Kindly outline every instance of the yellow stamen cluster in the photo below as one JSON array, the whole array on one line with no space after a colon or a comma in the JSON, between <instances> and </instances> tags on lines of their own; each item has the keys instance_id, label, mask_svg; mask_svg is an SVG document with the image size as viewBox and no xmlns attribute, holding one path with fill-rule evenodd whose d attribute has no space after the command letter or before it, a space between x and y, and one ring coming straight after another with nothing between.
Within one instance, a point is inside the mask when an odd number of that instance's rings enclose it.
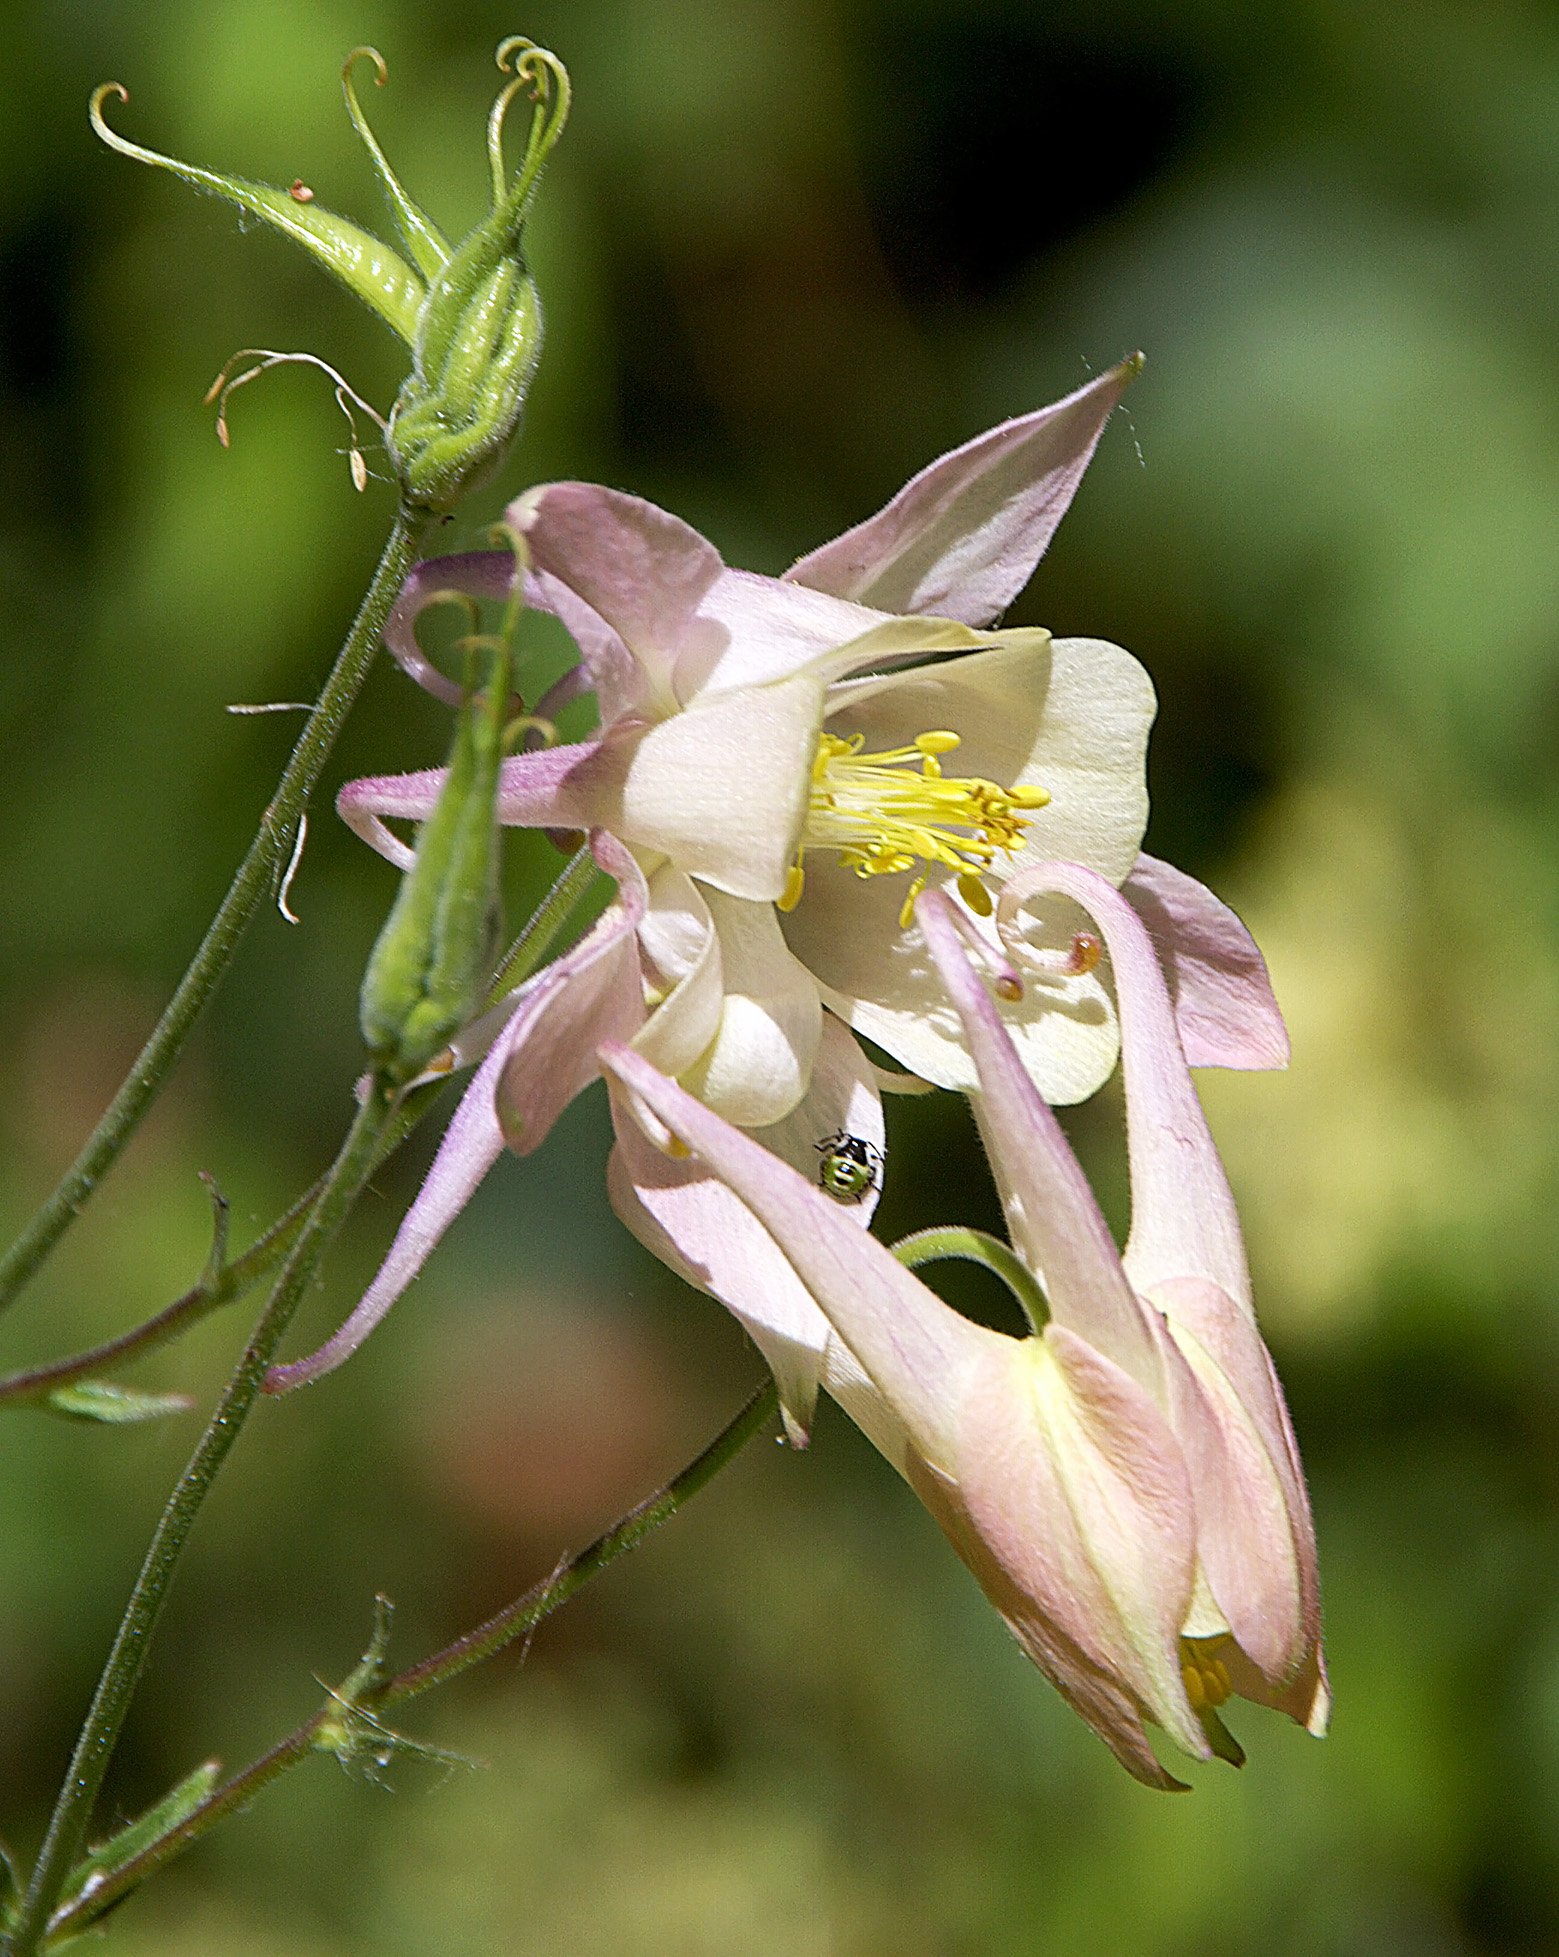
<instances>
[{"instance_id":1,"label":"yellow stamen cluster","mask_svg":"<svg viewBox=\"0 0 1559 1957\"><path fill-rule=\"evenodd\" d=\"M1192 1709L1197 1712L1220 1707L1230 1698L1233 1688L1227 1667L1218 1653L1227 1640L1221 1637L1181 1640L1181 1663L1182 1677Z\"/></svg>"},{"instance_id":2,"label":"yellow stamen cluster","mask_svg":"<svg viewBox=\"0 0 1559 1957\"><path fill-rule=\"evenodd\" d=\"M998 853L1018 848L1028 824L1024 814L1047 805L1050 795L1038 786L1003 787L978 777L944 777L939 758L961 744L958 734L941 730L922 733L909 746L865 754L863 736L821 735L814 763L810 808L795 861L778 906L788 912L799 902L804 886L804 859L807 849L832 849L860 878L917 870L898 917L901 927L909 926L916 897L926 885L930 865L941 864L957 871L958 890L971 911L989 916L993 902L981 879Z\"/></svg>"}]
</instances>

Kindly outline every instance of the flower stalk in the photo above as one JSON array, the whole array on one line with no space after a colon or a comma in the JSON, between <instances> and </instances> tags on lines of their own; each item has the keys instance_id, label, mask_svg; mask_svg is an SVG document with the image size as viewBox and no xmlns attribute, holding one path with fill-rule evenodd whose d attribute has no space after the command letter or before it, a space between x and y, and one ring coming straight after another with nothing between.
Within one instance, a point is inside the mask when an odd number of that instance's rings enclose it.
<instances>
[{"instance_id":1,"label":"flower stalk","mask_svg":"<svg viewBox=\"0 0 1559 1957\"><path fill-rule=\"evenodd\" d=\"M636 1506L593 1542L495 1616L418 1664L353 1694L349 1710L365 1720L426 1693L496 1655L530 1633L588 1583L676 1514L771 1423L778 1405L771 1382L760 1388L709 1445L664 1487ZM343 1721L342 1695L331 1695L312 1716L246 1768L215 1789L164 1832L118 1866L88 1894L77 1896L48 1925L47 1948L78 1934L142 1882L204 1837L217 1823L247 1807L261 1790L327 1747L328 1734Z\"/></svg>"},{"instance_id":2,"label":"flower stalk","mask_svg":"<svg viewBox=\"0 0 1559 1957\"><path fill-rule=\"evenodd\" d=\"M0 1261L0 1311L4 1311L38 1270L128 1144L163 1087L189 1035L224 977L255 914L276 888L294 846L298 826L321 773L376 654L382 629L432 520L399 514L366 594L231 885L170 1002L94 1132L57 1186Z\"/></svg>"},{"instance_id":3,"label":"flower stalk","mask_svg":"<svg viewBox=\"0 0 1559 1957\"><path fill-rule=\"evenodd\" d=\"M91 1815L147 1659L153 1636L182 1554L206 1498L257 1399L266 1370L278 1344L313 1279L323 1253L376 1166L384 1133L396 1110L396 1101L377 1086L360 1103L343 1145L232 1376L160 1518L69 1765L22 1908L3 1950L4 1957L33 1957L80 1851Z\"/></svg>"}]
</instances>

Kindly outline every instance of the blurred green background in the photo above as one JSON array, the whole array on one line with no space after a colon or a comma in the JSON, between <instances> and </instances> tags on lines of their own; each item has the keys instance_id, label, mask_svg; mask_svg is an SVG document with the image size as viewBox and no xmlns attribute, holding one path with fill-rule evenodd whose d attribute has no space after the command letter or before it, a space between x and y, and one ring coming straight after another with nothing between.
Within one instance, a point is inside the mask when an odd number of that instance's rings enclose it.
<instances>
[{"instance_id":1,"label":"blurred green background","mask_svg":"<svg viewBox=\"0 0 1559 1957\"><path fill-rule=\"evenodd\" d=\"M597 477L678 508L738 562L768 571L872 509L925 458L1142 345L1150 360L1016 618L1129 645L1160 687L1151 843L1237 903L1266 947L1295 1040L1288 1077L1205 1077L1318 1506L1337 1719L1326 1743L1238 1707L1247 1770L1206 1769L1178 1800L1136 1787L1026 1665L917 1504L833 1411L805 1457L766 1444L513 1657L416 1708L406 1724L477 1766L397 1766L387 1789L314 1762L125 1908L112 1947L161 1957L653 1953L1513 1953L1559 1951L1559 1183L1554 733L1559 716L1559 14L1502 0L1181 0L533 0L529 11L399 0L23 0L0 79L0 742L3 746L0 1223L18 1225L80 1144L191 950L275 780L294 722L228 717L226 702L311 697L374 559L390 497L352 494L327 386L291 370L238 397L224 454L199 394L238 346L311 347L385 406L400 370L390 337L286 246L91 140L83 105L98 80L128 84L121 130L205 163L287 183L377 223L335 84L347 48L376 41L392 72L367 105L411 189L456 232L480 212L493 44L523 29L569 61L577 103L531 233L551 330L524 441L505 479L448 534L457 547L528 480ZM504 1163L392 1321L344 1374L258 1416L206 1513L110 1785L110 1812L128 1816L209 1753L238 1765L301 1717L362 1648L376 1587L398 1600L397 1655L408 1660L514 1594L694 1453L759 1374L717 1307L672 1285L611 1219L599 1186L607 1129L599 1090L574 1108L540 1159ZM182 1291L204 1254L203 1167L229 1192L240 1234L267 1221L334 1149L357 1063L354 984L394 883L321 802L287 925L268 912L153 1122L3 1333L5 1368L108 1336ZM19 1412L0 1422L0 1827L30 1852L153 1517L195 1429L88 1431ZM899 1110L885 1228L995 1212L958 1104ZM329 779L433 760L443 715L388 666L374 677ZM292 1343L305 1350L357 1295L430 1153L423 1135L359 1211ZM209 1399L248 1322L241 1305L132 1376ZM1118 1106L1106 1096L1073 1125L1119 1211ZM535 889L558 859L516 838L514 878Z\"/></svg>"}]
</instances>

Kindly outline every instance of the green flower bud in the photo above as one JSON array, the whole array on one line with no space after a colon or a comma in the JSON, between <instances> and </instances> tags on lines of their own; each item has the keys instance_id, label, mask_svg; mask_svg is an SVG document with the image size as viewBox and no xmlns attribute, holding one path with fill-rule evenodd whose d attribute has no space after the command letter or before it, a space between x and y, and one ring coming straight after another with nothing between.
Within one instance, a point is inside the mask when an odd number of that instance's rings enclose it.
<instances>
[{"instance_id":1,"label":"green flower bud","mask_svg":"<svg viewBox=\"0 0 1559 1957\"><path fill-rule=\"evenodd\" d=\"M522 248L522 233L544 163L567 118L570 95L567 73L553 55L516 36L497 49L500 69L514 59L514 80L500 93L489 120L488 138L494 207L432 280L417 323L414 370L403 385L391 417L386 441L409 504L440 513L494 474L517 428L543 339L540 303ZM536 103L524 156L510 185L503 153L503 124L510 102L523 91Z\"/></svg>"},{"instance_id":2,"label":"green flower bud","mask_svg":"<svg viewBox=\"0 0 1559 1957\"><path fill-rule=\"evenodd\" d=\"M468 698L460 717L441 795L419 836L416 853L366 967L360 1002L360 1025L380 1077L391 1086L403 1085L418 1076L481 1007L497 935L498 828L495 807L499 773L504 754L512 664L510 634L498 639L486 693ZM469 641L469 657L493 640Z\"/></svg>"},{"instance_id":3,"label":"green flower bud","mask_svg":"<svg viewBox=\"0 0 1559 1957\"><path fill-rule=\"evenodd\" d=\"M522 247L522 234L543 166L566 121L570 97L568 74L556 57L523 37L510 37L496 50L499 69L513 75L494 103L486 131L494 197L490 215L454 250L402 189L362 113L352 75L359 58L372 60L380 86L388 78L384 60L372 47L354 49L341 76L348 111L386 196L406 258L361 227L323 208L301 180L284 189L206 170L133 143L108 127L101 109L110 94L129 99L119 83L104 84L91 98L90 117L98 136L120 153L170 171L197 188L214 193L288 236L373 310L411 348L414 364L397 397L385 439L407 506L440 515L494 473L518 427L541 345L541 311ZM511 184L503 153L503 129L508 107L521 92L535 104L524 152Z\"/></svg>"}]
</instances>

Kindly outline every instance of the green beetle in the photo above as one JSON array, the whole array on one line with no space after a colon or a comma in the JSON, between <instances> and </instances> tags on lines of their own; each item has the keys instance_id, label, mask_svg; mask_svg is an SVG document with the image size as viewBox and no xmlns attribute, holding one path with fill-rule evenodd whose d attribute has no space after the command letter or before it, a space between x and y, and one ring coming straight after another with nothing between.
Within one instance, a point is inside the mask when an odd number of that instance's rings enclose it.
<instances>
[{"instance_id":1,"label":"green beetle","mask_svg":"<svg viewBox=\"0 0 1559 1957\"><path fill-rule=\"evenodd\" d=\"M872 1144L841 1129L814 1145L820 1155L819 1185L833 1200L848 1204L861 1203L869 1192L878 1187L882 1163L882 1152Z\"/></svg>"}]
</instances>

